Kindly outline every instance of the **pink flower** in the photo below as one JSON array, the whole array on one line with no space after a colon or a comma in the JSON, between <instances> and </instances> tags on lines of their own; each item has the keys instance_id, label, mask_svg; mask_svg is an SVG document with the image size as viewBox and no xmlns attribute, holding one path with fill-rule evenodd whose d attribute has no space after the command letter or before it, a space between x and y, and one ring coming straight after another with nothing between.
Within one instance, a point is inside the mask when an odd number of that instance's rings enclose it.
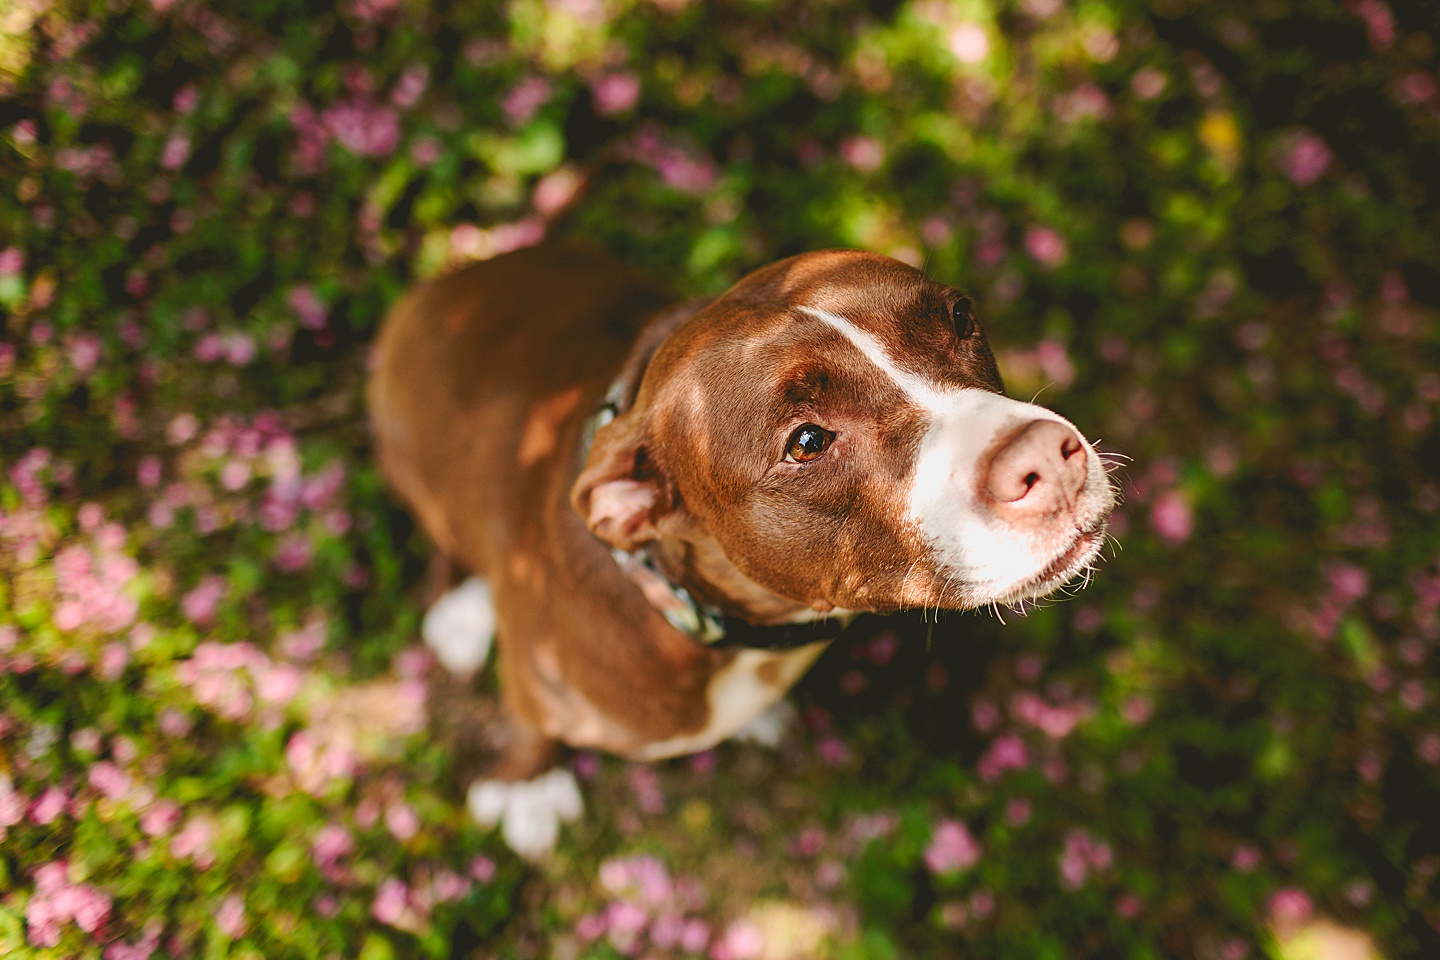
<instances>
[{"instance_id":1,"label":"pink flower","mask_svg":"<svg viewBox=\"0 0 1440 960\"><path fill-rule=\"evenodd\" d=\"M391 103L402 109L407 109L415 104L423 94L428 85L429 77L429 68L423 64L414 64L404 71L391 93Z\"/></svg>"},{"instance_id":2,"label":"pink flower","mask_svg":"<svg viewBox=\"0 0 1440 960\"><path fill-rule=\"evenodd\" d=\"M202 870L207 869L215 863L216 855L212 847L215 833L214 825L209 819L202 816L192 816L181 830L172 840L170 846L170 854L179 860L190 859Z\"/></svg>"},{"instance_id":3,"label":"pink flower","mask_svg":"<svg viewBox=\"0 0 1440 960\"><path fill-rule=\"evenodd\" d=\"M442 903L457 900L464 896L471 888L471 882L466 878L452 871L446 870L441 870L436 873L432 883L432 890L436 901Z\"/></svg>"},{"instance_id":4,"label":"pink flower","mask_svg":"<svg viewBox=\"0 0 1440 960\"><path fill-rule=\"evenodd\" d=\"M402 929L416 929L419 918L411 908L408 887L400 880L393 878L386 878L380 884L371 907L371 913L379 922Z\"/></svg>"},{"instance_id":5,"label":"pink flower","mask_svg":"<svg viewBox=\"0 0 1440 960\"><path fill-rule=\"evenodd\" d=\"M885 151L883 144L875 138L864 136L852 136L841 142L840 149L841 157L851 166L863 172L874 172L884 163Z\"/></svg>"},{"instance_id":6,"label":"pink flower","mask_svg":"<svg viewBox=\"0 0 1440 960\"><path fill-rule=\"evenodd\" d=\"M931 842L924 853L924 859L931 872L937 874L950 873L971 868L981 857L981 848L964 824L952 819L944 819L934 829Z\"/></svg>"},{"instance_id":7,"label":"pink flower","mask_svg":"<svg viewBox=\"0 0 1440 960\"><path fill-rule=\"evenodd\" d=\"M354 99L328 107L322 115L322 120L332 136L342 145L357 155L369 157L387 156L394 151L399 141L399 116L395 108L361 99Z\"/></svg>"},{"instance_id":8,"label":"pink flower","mask_svg":"<svg viewBox=\"0 0 1440 960\"><path fill-rule=\"evenodd\" d=\"M313 330L319 330L325 326L328 313L327 307L320 301L313 288L307 285L300 285L290 289L288 296L288 303L297 316L302 327Z\"/></svg>"},{"instance_id":9,"label":"pink flower","mask_svg":"<svg viewBox=\"0 0 1440 960\"><path fill-rule=\"evenodd\" d=\"M233 333L226 335L223 339L223 350L226 361L235 366L244 366L251 362L257 354L257 348L254 339L245 333Z\"/></svg>"},{"instance_id":10,"label":"pink flower","mask_svg":"<svg viewBox=\"0 0 1440 960\"><path fill-rule=\"evenodd\" d=\"M1159 496L1153 505L1150 514L1151 525L1164 540L1173 545L1184 543L1193 533L1193 514L1187 497L1180 490L1171 490Z\"/></svg>"},{"instance_id":11,"label":"pink flower","mask_svg":"<svg viewBox=\"0 0 1440 960\"><path fill-rule=\"evenodd\" d=\"M299 690L303 674L294 666L286 664L268 666L259 671L255 684L256 695L263 701L279 705L285 704L292 700Z\"/></svg>"},{"instance_id":12,"label":"pink flower","mask_svg":"<svg viewBox=\"0 0 1440 960\"><path fill-rule=\"evenodd\" d=\"M1394 14L1391 8L1381 0L1353 0L1346 5L1353 13L1364 21L1369 41L1373 49L1378 50L1386 49L1393 44L1396 33L1396 26Z\"/></svg>"},{"instance_id":13,"label":"pink flower","mask_svg":"<svg viewBox=\"0 0 1440 960\"><path fill-rule=\"evenodd\" d=\"M1018 827L1024 825L1030 820L1032 809L1030 801L1025 798L1014 798L1007 803L1005 815L1006 821L1012 826Z\"/></svg>"},{"instance_id":14,"label":"pink flower","mask_svg":"<svg viewBox=\"0 0 1440 960\"><path fill-rule=\"evenodd\" d=\"M816 748L817 755L822 762L830 766L842 766L850 761L852 755L849 746L839 737L833 734L822 737L818 742Z\"/></svg>"},{"instance_id":15,"label":"pink flower","mask_svg":"<svg viewBox=\"0 0 1440 960\"><path fill-rule=\"evenodd\" d=\"M611 902L606 911L607 928L613 933L634 935L644 928L648 920L646 912L637 904L624 900Z\"/></svg>"},{"instance_id":16,"label":"pink flower","mask_svg":"<svg viewBox=\"0 0 1440 960\"><path fill-rule=\"evenodd\" d=\"M437 162L441 154L441 144L435 137L425 136L414 141L410 149L410 157L417 164L421 166L429 166Z\"/></svg>"},{"instance_id":17,"label":"pink flower","mask_svg":"<svg viewBox=\"0 0 1440 960\"><path fill-rule=\"evenodd\" d=\"M151 838L167 834L181 819L181 809L174 801L162 798L154 802L140 815L139 824L143 833Z\"/></svg>"},{"instance_id":18,"label":"pink flower","mask_svg":"<svg viewBox=\"0 0 1440 960\"><path fill-rule=\"evenodd\" d=\"M318 830L312 843L312 853L317 861L332 864L353 852L355 846L353 838L347 829L334 823L323 826Z\"/></svg>"},{"instance_id":19,"label":"pink flower","mask_svg":"<svg viewBox=\"0 0 1440 960\"><path fill-rule=\"evenodd\" d=\"M502 99L501 107L510 123L515 126L520 126L528 122L549 99L551 92L551 85L548 80L538 77L532 77L523 80L508 91Z\"/></svg>"},{"instance_id":20,"label":"pink flower","mask_svg":"<svg viewBox=\"0 0 1440 960\"><path fill-rule=\"evenodd\" d=\"M232 894L224 900L215 912L214 916L216 928L229 939L234 940L238 939L244 935L247 926L243 898L237 894Z\"/></svg>"},{"instance_id":21,"label":"pink flower","mask_svg":"<svg viewBox=\"0 0 1440 960\"><path fill-rule=\"evenodd\" d=\"M763 952L765 944L762 932L751 923L742 920L731 923L720 940L712 946L710 953L712 960L756 960Z\"/></svg>"},{"instance_id":22,"label":"pink flower","mask_svg":"<svg viewBox=\"0 0 1440 960\"><path fill-rule=\"evenodd\" d=\"M171 135L167 140L160 159L160 166L167 170L177 170L183 166L190 154L190 138L183 134L177 133Z\"/></svg>"},{"instance_id":23,"label":"pink flower","mask_svg":"<svg viewBox=\"0 0 1440 960\"><path fill-rule=\"evenodd\" d=\"M402 842L410 839L418 833L420 826L420 819L411 806L401 801L397 801L388 806L385 815L385 820L387 828L394 837Z\"/></svg>"},{"instance_id":24,"label":"pink flower","mask_svg":"<svg viewBox=\"0 0 1440 960\"><path fill-rule=\"evenodd\" d=\"M1074 829L1067 832L1058 865L1061 885L1065 889L1073 891L1082 886L1092 871L1106 871L1113 863L1113 854L1108 844L1094 837L1083 829Z\"/></svg>"},{"instance_id":25,"label":"pink flower","mask_svg":"<svg viewBox=\"0 0 1440 960\"><path fill-rule=\"evenodd\" d=\"M1267 911L1273 924L1283 931L1292 931L1309 920L1313 912L1313 905L1309 896L1298 888L1284 887L1272 894L1267 904Z\"/></svg>"},{"instance_id":26,"label":"pink flower","mask_svg":"<svg viewBox=\"0 0 1440 960\"><path fill-rule=\"evenodd\" d=\"M994 731L1000 722L1000 710L991 700L981 698L972 703L971 712L972 723L979 732L986 733Z\"/></svg>"},{"instance_id":27,"label":"pink flower","mask_svg":"<svg viewBox=\"0 0 1440 960\"><path fill-rule=\"evenodd\" d=\"M55 861L43 865L35 870L35 892L26 907L27 938L35 946L52 947L59 943L62 924L72 921L84 932L93 933L100 929L108 919L111 909L110 899L94 888L84 884L70 884L68 877L68 864L64 861Z\"/></svg>"},{"instance_id":28,"label":"pink flower","mask_svg":"<svg viewBox=\"0 0 1440 960\"><path fill-rule=\"evenodd\" d=\"M478 883L489 883L495 876L497 869L495 862L488 857L482 855L473 859L470 865L470 874Z\"/></svg>"},{"instance_id":29,"label":"pink flower","mask_svg":"<svg viewBox=\"0 0 1440 960\"><path fill-rule=\"evenodd\" d=\"M48 825L65 812L70 800L65 791L59 787L51 786L44 791L30 806L29 815L34 822L41 825ZM3 827L4 815L0 812L0 827Z\"/></svg>"},{"instance_id":30,"label":"pink flower","mask_svg":"<svg viewBox=\"0 0 1440 960\"><path fill-rule=\"evenodd\" d=\"M313 549L309 540L301 534L295 533L285 536L277 545L274 561L277 568L285 572L295 572L305 568L312 559Z\"/></svg>"},{"instance_id":31,"label":"pink flower","mask_svg":"<svg viewBox=\"0 0 1440 960\"><path fill-rule=\"evenodd\" d=\"M1323 175L1332 162L1333 154L1327 143L1315 133L1307 129L1298 129L1290 133L1282 140L1281 147L1280 165L1288 177L1298 186L1308 187Z\"/></svg>"},{"instance_id":32,"label":"pink flower","mask_svg":"<svg viewBox=\"0 0 1440 960\"><path fill-rule=\"evenodd\" d=\"M1034 261L1045 269L1052 269L1062 264L1068 258L1068 243L1062 235L1053 229L1045 226L1034 226L1027 229L1024 238L1024 243L1026 250Z\"/></svg>"},{"instance_id":33,"label":"pink flower","mask_svg":"<svg viewBox=\"0 0 1440 960\"><path fill-rule=\"evenodd\" d=\"M324 165L326 157L326 148L330 135L326 125L321 118L309 104L302 101L291 110L290 121L297 134L295 165L302 174L314 174Z\"/></svg>"},{"instance_id":34,"label":"pink flower","mask_svg":"<svg viewBox=\"0 0 1440 960\"><path fill-rule=\"evenodd\" d=\"M576 936L583 941L592 942L605 934L608 928L606 919L603 914L586 914L579 918L576 923L574 929Z\"/></svg>"},{"instance_id":35,"label":"pink flower","mask_svg":"<svg viewBox=\"0 0 1440 960\"><path fill-rule=\"evenodd\" d=\"M220 601L228 590L225 580L218 575L208 575L201 580L199 584L184 595L181 601L181 608L187 619L200 626L207 626L213 619Z\"/></svg>"},{"instance_id":36,"label":"pink flower","mask_svg":"<svg viewBox=\"0 0 1440 960\"><path fill-rule=\"evenodd\" d=\"M0 840L5 837L7 828L18 824L23 820L26 812L27 800L24 794L15 790L9 778L5 776L0 776Z\"/></svg>"},{"instance_id":37,"label":"pink flower","mask_svg":"<svg viewBox=\"0 0 1440 960\"><path fill-rule=\"evenodd\" d=\"M1437 92L1437 85L1435 79L1423 71L1415 71L1405 75L1397 84L1397 99L1404 103L1411 104L1423 103L1433 98Z\"/></svg>"},{"instance_id":38,"label":"pink flower","mask_svg":"<svg viewBox=\"0 0 1440 960\"><path fill-rule=\"evenodd\" d=\"M278 648L284 656L293 660L304 661L314 656L326 643L326 624L323 617L311 617L302 628L285 633L277 641Z\"/></svg>"},{"instance_id":39,"label":"pink flower","mask_svg":"<svg viewBox=\"0 0 1440 960\"><path fill-rule=\"evenodd\" d=\"M668 186L689 193L700 193L712 187L718 174L713 161L691 149L668 141L655 126L646 126L636 133L629 143L629 155L634 159L654 169Z\"/></svg>"},{"instance_id":40,"label":"pink flower","mask_svg":"<svg viewBox=\"0 0 1440 960\"><path fill-rule=\"evenodd\" d=\"M710 938L710 928L703 920L695 919L690 919L686 923L680 938L679 946L684 952L697 953L703 951Z\"/></svg>"},{"instance_id":41,"label":"pink flower","mask_svg":"<svg viewBox=\"0 0 1440 960\"><path fill-rule=\"evenodd\" d=\"M653 945L663 950L670 950L678 945L683 934L685 922L683 918L673 913L666 913L656 918L651 925L649 935L650 940Z\"/></svg>"},{"instance_id":42,"label":"pink flower","mask_svg":"<svg viewBox=\"0 0 1440 960\"><path fill-rule=\"evenodd\" d=\"M1252 871L1259 865L1261 858L1261 851L1252 844L1241 844L1236 847L1232 854L1231 865L1237 872L1248 873Z\"/></svg>"},{"instance_id":43,"label":"pink flower","mask_svg":"<svg viewBox=\"0 0 1440 960\"><path fill-rule=\"evenodd\" d=\"M358 768L358 759L348 743L341 739L321 740L310 731L300 731L292 736L286 747L286 758L298 786L309 793L317 795L324 792L333 781L351 778Z\"/></svg>"},{"instance_id":44,"label":"pink flower","mask_svg":"<svg viewBox=\"0 0 1440 960\"><path fill-rule=\"evenodd\" d=\"M175 112L183 115L191 112L198 106L199 98L198 90L194 84L186 84L175 92L172 101L172 107Z\"/></svg>"},{"instance_id":45,"label":"pink flower","mask_svg":"<svg viewBox=\"0 0 1440 960\"><path fill-rule=\"evenodd\" d=\"M88 376L94 369L101 358L103 351L103 346L98 336L86 333L77 335L69 340L69 358L72 365L82 378Z\"/></svg>"},{"instance_id":46,"label":"pink flower","mask_svg":"<svg viewBox=\"0 0 1440 960\"><path fill-rule=\"evenodd\" d=\"M111 682L119 679L128 663L129 659L129 650L125 644L113 641L102 648L97 665L97 673L102 679Z\"/></svg>"},{"instance_id":47,"label":"pink flower","mask_svg":"<svg viewBox=\"0 0 1440 960\"><path fill-rule=\"evenodd\" d=\"M1336 598L1343 603L1350 603L1365 596L1369 589L1368 576L1364 569L1350 564L1334 563L1326 572L1326 578Z\"/></svg>"},{"instance_id":48,"label":"pink flower","mask_svg":"<svg viewBox=\"0 0 1440 960\"><path fill-rule=\"evenodd\" d=\"M642 811L648 814L658 814L665 810L665 798L657 776L651 766L631 765L627 771L629 781L638 805Z\"/></svg>"},{"instance_id":49,"label":"pink flower","mask_svg":"<svg viewBox=\"0 0 1440 960\"><path fill-rule=\"evenodd\" d=\"M674 895L674 889L670 875L663 863L653 857L641 855L623 858L613 858L602 862L598 875L601 885L611 894L637 896L652 907L666 902Z\"/></svg>"},{"instance_id":50,"label":"pink flower","mask_svg":"<svg viewBox=\"0 0 1440 960\"><path fill-rule=\"evenodd\" d=\"M22 272L25 261L25 253L18 248L12 246L0 251L0 276L9 277L17 276Z\"/></svg>"},{"instance_id":51,"label":"pink flower","mask_svg":"<svg viewBox=\"0 0 1440 960\"><path fill-rule=\"evenodd\" d=\"M1070 386L1075 379L1076 371L1065 346L1059 341L1052 338L1047 338L1040 341L1035 348L1036 359L1044 375L1058 387L1063 388Z\"/></svg>"},{"instance_id":52,"label":"pink flower","mask_svg":"<svg viewBox=\"0 0 1440 960\"><path fill-rule=\"evenodd\" d=\"M592 91L596 112L602 116L614 115L632 109L638 101L641 88L639 78L631 71L605 73L592 82Z\"/></svg>"},{"instance_id":53,"label":"pink flower","mask_svg":"<svg viewBox=\"0 0 1440 960\"><path fill-rule=\"evenodd\" d=\"M95 789L107 798L117 799L125 794L131 785L129 777L114 764L107 761L102 761L92 765L87 772L87 781Z\"/></svg>"},{"instance_id":54,"label":"pink flower","mask_svg":"<svg viewBox=\"0 0 1440 960\"><path fill-rule=\"evenodd\" d=\"M354 16L367 24L379 24L387 22L399 9L401 4L400 0L355 0L350 9Z\"/></svg>"},{"instance_id":55,"label":"pink flower","mask_svg":"<svg viewBox=\"0 0 1440 960\"><path fill-rule=\"evenodd\" d=\"M986 752L977 763L977 772L981 778L987 782L992 782L999 778L1005 771L1024 769L1029 765L1030 759L1024 743L1017 735L1007 734L996 738Z\"/></svg>"},{"instance_id":56,"label":"pink flower","mask_svg":"<svg viewBox=\"0 0 1440 960\"><path fill-rule=\"evenodd\" d=\"M167 708L161 711L158 720L158 724L162 732L168 736L176 738L186 736L192 728L192 723L186 715L176 710Z\"/></svg>"}]
</instances>

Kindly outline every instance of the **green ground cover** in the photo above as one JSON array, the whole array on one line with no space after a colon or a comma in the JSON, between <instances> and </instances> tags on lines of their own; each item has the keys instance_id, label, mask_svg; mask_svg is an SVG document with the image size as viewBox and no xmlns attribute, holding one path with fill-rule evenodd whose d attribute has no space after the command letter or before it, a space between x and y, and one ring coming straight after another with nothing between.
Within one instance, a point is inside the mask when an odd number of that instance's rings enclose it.
<instances>
[{"instance_id":1,"label":"green ground cover","mask_svg":"<svg viewBox=\"0 0 1440 960\"><path fill-rule=\"evenodd\" d=\"M988 958L1281 956L1280 935L1318 916L1368 931L1389 958L1440 956L1440 716L1435 665L1440 634L1440 10L1432 3L1165 0L825 1L571 0L444 4L415 0L12 0L0 10L0 954L28 957L435 957ZM444 750L426 734L419 623L425 545L378 483L360 410L367 346L386 307L412 279L549 236L587 242L656 272L684 293L715 293L756 264L806 249L853 245L907 259L974 293L1013 394L1051 404L1129 460L1114 531L1122 548L1077 597L999 621L989 612L870 625L826 656L795 696L804 723L780 752L737 746L650 767L576 756L590 811L545 867L526 867L466 820Z\"/></svg>"}]
</instances>

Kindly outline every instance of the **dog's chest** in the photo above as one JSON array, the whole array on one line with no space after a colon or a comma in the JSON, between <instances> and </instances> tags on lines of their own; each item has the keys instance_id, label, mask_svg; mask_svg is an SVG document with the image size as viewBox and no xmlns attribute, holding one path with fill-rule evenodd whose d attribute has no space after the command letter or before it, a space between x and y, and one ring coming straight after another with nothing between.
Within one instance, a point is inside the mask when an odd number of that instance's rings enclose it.
<instances>
[{"instance_id":1,"label":"dog's chest","mask_svg":"<svg viewBox=\"0 0 1440 960\"><path fill-rule=\"evenodd\" d=\"M827 647L830 641L821 641L787 651L744 649L711 679L707 692L710 710L708 723L699 731L648 744L633 753L634 759L653 760L683 755L707 749L730 737L779 701Z\"/></svg>"}]
</instances>

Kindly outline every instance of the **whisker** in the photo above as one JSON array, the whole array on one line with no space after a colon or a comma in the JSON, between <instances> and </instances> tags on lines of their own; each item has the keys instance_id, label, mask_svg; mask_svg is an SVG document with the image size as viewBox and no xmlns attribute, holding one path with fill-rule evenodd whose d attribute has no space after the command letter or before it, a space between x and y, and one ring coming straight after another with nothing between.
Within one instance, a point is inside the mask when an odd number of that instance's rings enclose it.
<instances>
[{"instance_id":1,"label":"whisker","mask_svg":"<svg viewBox=\"0 0 1440 960\"><path fill-rule=\"evenodd\" d=\"M1050 381L1039 389L1032 398L1030 402L1033 404L1044 391L1055 385L1055 381Z\"/></svg>"}]
</instances>

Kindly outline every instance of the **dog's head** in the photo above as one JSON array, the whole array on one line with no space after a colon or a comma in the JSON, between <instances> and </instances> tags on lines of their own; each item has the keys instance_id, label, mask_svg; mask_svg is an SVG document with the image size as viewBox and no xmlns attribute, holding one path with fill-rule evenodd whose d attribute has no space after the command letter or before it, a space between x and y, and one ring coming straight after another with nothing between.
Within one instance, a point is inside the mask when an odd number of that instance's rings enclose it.
<instances>
[{"instance_id":1,"label":"dog's head","mask_svg":"<svg viewBox=\"0 0 1440 960\"><path fill-rule=\"evenodd\" d=\"M822 610L885 610L924 605L956 609L1043 596L1083 571L1098 555L1115 496L1096 451L1068 421L1047 409L1005 397L994 359L968 298L899 261L860 252L831 251L795 256L752 273L673 332L653 355L631 408L600 431L571 498L598 537L627 550L656 539L712 539L743 576L774 593Z\"/></svg>"}]
</instances>

